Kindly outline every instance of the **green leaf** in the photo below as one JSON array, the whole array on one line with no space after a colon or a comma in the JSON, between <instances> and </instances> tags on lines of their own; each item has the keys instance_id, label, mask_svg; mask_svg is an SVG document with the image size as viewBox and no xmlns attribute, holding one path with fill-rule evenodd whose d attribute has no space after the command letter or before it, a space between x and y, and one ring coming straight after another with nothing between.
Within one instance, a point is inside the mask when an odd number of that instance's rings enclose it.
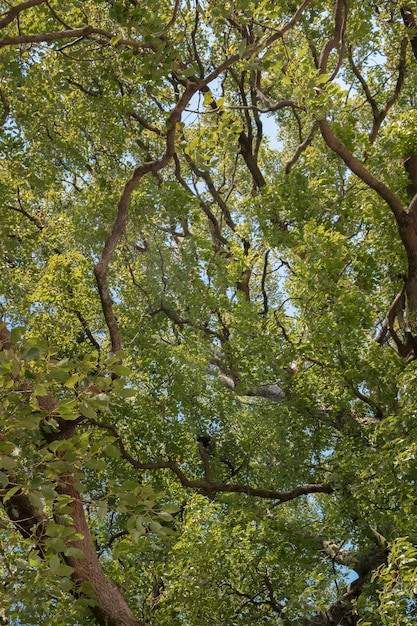
<instances>
[{"instance_id":1,"label":"green leaf","mask_svg":"<svg viewBox=\"0 0 417 626\"><path fill-rule=\"evenodd\" d=\"M102 522L105 518L107 514L108 510L108 505L107 501L102 501L97 504L97 515Z\"/></svg>"},{"instance_id":2,"label":"green leaf","mask_svg":"<svg viewBox=\"0 0 417 626\"><path fill-rule=\"evenodd\" d=\"M62 538L58 537L54 537L54 538L49 539L47 543L48 547L49 550L57 553L64 552L66 549L66 545Z\"/></svg>"},{"instance_id":3,"label":"green leaf","mask_svg":"<svg viewBox=\"0 0 417 626\"><path fill-rule=\"evenodd\" d=\"M131 398L136 396L137 395L137 391L136 389L128 388L123 388L118 391L118 395L119 395L124 398Z\"/></svg>"},{"instance_id":4,"label":"green leaf","mask_svg":"<svg viewBox=\"0 0 417 626\"><path fill-rule=\"evenodd\" d=\"M34 395L37 397L43 397L48 395L49 393L48 389L45 387L40 385L36 385L35 383L33 390Z\"/></svg>"},{"instance_id":5,"label":"green leaf","mask_svg":"<svg viewBox=\"0 0 417 626\"><path fill-rule=\"evenodd\" d=\"M116 35L110 39L110 45L114 46L118 46L117 45L122 38L122 36L120 35Z\"/></svg>"},{"instance_id":6,"label":"green leaf","mask_svg":"<svg viewBox=\"0 0 417 626\"><path fill-rule=\"evenodd\" d=\"M81 415L90 419L93 419L97 416L96 412L92 406L86 402L84 402L79 405L79 411Z\"/></svg>"},{"instance_id":7,"label":"green leaf","mask_svg":"<svg viewBox=\"0 0 417 626\"><path fill-rule=\"evenodd\" d=\"M17 493L21 490L21 487L18 485L11 488L11 489L7 491L3 498L3 502L5 503Z\"/></svg>"},{"instance_id":8,"label":"green leaf","mask_svg":"<svg viewBox=\"0 0 417 626\"><path fill-rule=\"evenodd\" d=\"M25 358L29 361L37 359L37 357L41 354L42 350L39 348L35 346L32 346L28 351Z\"/></svg>"},{"instance_id":9,"label":"green leaf","mask_svg":"<svg viewBox=\"0 0 417 626\"><path fill-rule=\"evenodd\" d=\"M173 519L172 515L169 513L165 511L162 511L158 512L158 517L159 517L165 521L172 521Z\"/></svg>"},{"instance_id":10,"label":"green leaf","mask_svg":"<svg viewBox=\"0 0 417 626\"><path fill-rule=\"evenodd\" d=\"M15 458L12 458L8 456L1 454L0 457L0 467L7 470L11 470L15 468L17 466L18 462Z\"/></svg>"},{"instance_id":11,"label":"green leaf","mask_svg":"<svg viewBox=\"0 0 417 626\"><path fill-rule=\"evenodd\" d=\"M70 547L65 549L64 553L65 555L70 557L74 557L81 560L85 558L85 556L84 552L80 549L74 547Z\"/></svg>"},{"instance_id":12,"label":"green leaf","mask_svg":"<svg viewBox=\"0 0 417 626\"><path fill-rule=\"evenodd\" d=\"M9 482L9 477L4 472L0 472L0 483L3 488L5 488L8 486Z\"/></svg>"},{"instance_id":13,"label":"green leaf","mask_svg":"<svg viewBox=\"0 0 417 626\"><path fill-rule=\"evenodd\" d=\"M35 508L42 510L43 506L42 500L41 499L37 493L32 491L33 492L29 491L27 495L30 502Z\"/></svg>"},{"instance_id":14,"label":"green leaf","mask_svg":"<svg viewBox=\"0 0 417 626\"><path fill-rule=\"evenodd\" d=\"M16 343L20 340L24 333L26 329L22 326L14 326L10 332L10 340L12 343Z\"/></svg>"},{"instance_id":15,"label":"green leaf","mask_svg":"<svg viewBox=\"0 0 417 626\"><path fill-rule=\"evenodd\" d=\"M4 453L8 454L12 453L15 449L16 447L14 443L10 441L0 441L0 453Z\"/></svg>"},{"instance_id":16,"label":"green leaf","mask_svg":"<svg viewBox=\"0 0 417 626\"><path fill-rule=\"evenodd\" d=\"M103 449L104 454L112 458L120 458L121 454L120 449L116 446L112 444L106 444Z\"/></svg>"},{"instance_id":17,"label":"green leaf","mask_svg":"<svg viewBox=\"0 0 417 626\"><path fill-rule=\"evenodd\" d=\"M121 365L113 365L111 369L116 375L121 376L130 376L131 374L131 370L129 367Z\"/></svg>"},{"instance_id":18,"label":"green leaf","mask_svg":"<svg viewBox=\"0 0 417 626\"><path fill-rule=\"evenodd\" d=\"M42 562L41 558L36 554L31 553L29 556L28 562L30 567L38 568L41 566Z\"/></svg>"},{"instance_id":19,"label":"green leaf","mask_svg":"<svg viewBox=\"0 0 417 626\"><path fill-rule=\"evenodd\" d=\"M163 504L162 510L168 513L176 513L179 511L179 507L178 506L174 504L169 503L164 505Z\"/></svg>"}]
</instances>

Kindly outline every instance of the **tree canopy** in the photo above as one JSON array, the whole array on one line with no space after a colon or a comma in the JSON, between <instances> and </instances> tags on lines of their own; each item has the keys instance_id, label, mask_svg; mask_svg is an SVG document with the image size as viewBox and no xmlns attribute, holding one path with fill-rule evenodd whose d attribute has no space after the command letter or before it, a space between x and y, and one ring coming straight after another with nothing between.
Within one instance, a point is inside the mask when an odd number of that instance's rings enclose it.
<instances>
[{"instance_id":1,"label":"tree canopy","mask_svg":"<svg viewBox=\"0 0 417 626\"><path fill-rule=\"evenodd\" d=\"M0 0L0 224L0 554L2 623L32 625L173 626L241 626L255 624L314 626L412 624L416 622L417 564L416 501L417 409L417 1L279 0Z\"/></svg>"}]
</instances>

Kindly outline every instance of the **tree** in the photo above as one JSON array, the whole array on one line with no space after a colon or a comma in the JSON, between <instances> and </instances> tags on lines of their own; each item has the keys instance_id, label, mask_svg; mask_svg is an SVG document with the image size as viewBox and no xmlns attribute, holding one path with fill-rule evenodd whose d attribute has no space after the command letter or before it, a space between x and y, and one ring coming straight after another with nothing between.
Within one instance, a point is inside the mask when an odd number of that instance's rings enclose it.
<instances>
[{"instance_id":1,"label":"tree","mask_svg":"<svg viewBox=\"0 0 417 626\"><path fill-rule=\"evenodd\" d=\"M271 0L148 0L31 0L1 3L1 196L0 459L2 623L206 626L263 624L315 626L413 624L416 616L417 538L415 529L417 297L417 142L416 138L417 10L416 2L324 0L276 3ZM277 148L271 144L271 125L277 134Z\"/></svg>"}]
</instances>

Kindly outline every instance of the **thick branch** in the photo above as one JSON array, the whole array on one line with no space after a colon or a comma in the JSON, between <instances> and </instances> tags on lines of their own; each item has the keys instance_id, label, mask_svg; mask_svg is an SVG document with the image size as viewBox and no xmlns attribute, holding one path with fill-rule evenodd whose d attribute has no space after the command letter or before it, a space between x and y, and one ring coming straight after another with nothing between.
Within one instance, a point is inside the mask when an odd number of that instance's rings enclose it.
<instances>
[{"instance_id":1,"label":"thick branch","mask_svg":"<svg viewBox=\"0 0 417 626\"><path fill-rule=\"evenodd\" d=\"M177 476L184 487L190 488L201 492L207 494L213 495L217 493L242 493L249 496L262 498L266 499L277 500L282 503L295 499L301 496L316 493L325 493L329 494L333 492L333 486L329 483L306 484L287 491L257 488L247 485L220 483L210 480L201 481L188 479L176 462L171 460L158 462L143 463L134 458L126 449L116 429L113 425L101 422L94 419L89 419L90 423L99 427L107 430L114 435L122 456L127 461L136 469L143 470L170 469Z\"/></svg>"},{"instance_id":2,"label":"thick branch","mask_svg":"<svg viewBox=\"0 0 417 626\"><path fill-rule=\"evenodd\" d=\"M100 626L142 626L132 613L119 589L104 573L99 562L87 522L79 491L75 487L75 478L69 474L59 476L56 482L55 488L59 494L71 496L71 522L79 538L70 544L82 550L84 558L66 557L66 561L74 570L72 577L76 584L83 583L89 584L96 602L92 610ZM25 494L18 492L4 504L5 511L17 529L23 536L34 540L41 554L43 554L43 545L48 524L48 519L43 512L36 509ZM39 406L43 410L53 414L59 425L59 430L53 433L44 431L41 426L41 436L49 442L56 440L71 439L75 433L76 422L63 420L56 412L57 403L55 398L51 395L37 397ZM12 349L16 346L10 339L10 334L5 324L0 319L0 349Z\"/></svg>"},{"instance_id":3,"label":"thick branch","mask_svg":"<svg viewBox=\"0 0 417 626\"><path fill-rule=\"evenodd\" d=\"M0 28L4 28L14 20L18 17L21 12L29 8L43 4L47 1L45 0L27 0L27 1L15 6L10 9L0 21Z\"/></svg>"},{"instance_id":4,"label":"thick branch","mask_svg":"<svg viewBox=\"0 0 417 626\"><path fill-rule=\"evenodd\" d=\"M360 163L340 140L334 134L325 116L319 123L321 133L328 147L342 159L353 173L357 175L367 186L376 191L381 198L386 202L394 215L398 226L398 231L407 254L408 268L408 273L406 287L407 302L410 327L416 329L417 294L417 193L412 199L407 212L397 196L381 181L375 177ZM328 53L330 49L327 45L323 49L322 60L320 70L323 74L326 69ZM333 46L337 44L337 34L339 27L336 22L335 29L335 35L331 41ZM401 88L401 65L400 65L398 80ZM394 92L394 101L396 96Z\"/></svg>"},{"instance_id":5,"label":"thick branch","mask_svg":"<svg viewBox=\"0 0 417 626\"><path fill-rule=\"evenodd\" d=\"M94 270L105 319L110 335L113 353L119 351L122 346L121 336L118 324L113 308L113 303L107 283L107 274L111 258L121 237L125 235L128 216L129 203L133 192L143 177L149 173L155 173L164 168L175 153L175 135L176 125L179 120L184 109L192 97L201 87L200 82L189 82L183 94L176 105L172 110L167 120L166 151L160 159L145 163L136 168L133 174L125 186L119 203L117 215L111 231L106 241L99 261Z\"/></svg>"},{"instance_id":6,"label":"thick branch","mask_svg":"<svg viewBox=\"0 0 417 626\"><path fill-rule=\"evenodd\" d=\"M322 74L327 72L328 61L331 51L341 43L343 48L344 31L346 26L347 4L347 0L337 0L335 5L334 20L335 24L333 36L323 47L319 60L319 73ZM339 61L337 67L339 67L341 60L339 55Z\"/></svg>"},{"instance_id":7,"label":"thick branch","mask_svg":"<svg viewBox=\"0 0 417 626\"><path fill-rule=\"evenodd\" d=\"M10 37L3 37L0 41L0 48L14 45L36 43L44 43L51 42L63 39L82 38L89 36L94 30L92 26L87 26L81 29L75 29L41 33L30 35L21 35Z\"/></svg>"},{"instance_id":8,"label":"thick branch","mask_svg":"<svg viewBox=\"0 0 417 626\"><path fill-rule=\"evenodd\" d=\"M8 477L10 481L0 499L6 513L17 530L24 538L33 540L35 542L40 554L44 554L44 548L45 534L48 524L48 519L41 511L32 505L27 495L20 491L11 496L5 503L3 499L9 490L16 486L11 476Z\"/></svg>"},{"instance_id":9,"label":"thick branch","mask_svg":"<svg viewBox=\"0 0 417 626\"><path fill-rule=\"evenodd\" d=\"M357 175L366 185L375 190L388 205L392 211L396 219L399 224L403 222L406 213L400 200L384 183L372 175L353 155L348 149L334 134L325 116L324 118L318 121L322 136L329 148L339 156L344 161L351 171ZM345 15L346 10L347 12L346 0L338 0L335 9L335 24L333 37L324 45L320 56L319 65L319 70L320 74L326 73L328 60L330 53L339 43L343 34Z\"/></svg>"},{"instance_id":10,"label":"thick branch","mask_svg":"<svg viewBox=\"0 0 417 626\"><path fill-rule=\"evenodd\" d=\"M102 571L88 526L80 496L74 485L74 481L72 477L66 480L65 484L61 485L59 492L72 498L72 511L71 515L75 528L82 538L72 542L72 546L82 550L84 558L80 560L74 557L67 557L67 562L74 570L73 578L79 583L86 583L91 585L97 604L92 609L99 624L103 626L144 626L132 613L119 589Z\"/></svg>"},{"instance_id":11,"label":"thick branch","mask_svg":"<svg viewBox=\"0 0 417 626\"><path fill-rule=\"evenodd\" d=\"M110 43L115 34L89 25L83 28L75 29L70 29L32 34L4 37L0 41L0 48L14 45L38 43L48 43L65 39L73 39L78 40L95 35L99 35L95 40L100 44L107 46L112 46L116 48L123 47L129 47L138 50L142 50L146 49L155 50L154 44L150 43L145 43L140 41L120 38L114 45Z\"/></svg>"},{"instance_id":12,"label":"thick branch","mask_svg":"<svg viewBox=\"0 0 417 626\"><path fill-rule=\"evenodd\" d=\"M354 569L359 572L359 576L344 588L336 601L331 604L327 610L312 618L308 618L302 621L302 626L339 626L339 624L351 624L351 620L353 612L353 601L361 595L364 586L369 580L370 576L378 567L387 562L387 552L377 547L364 554L356 556L356 564Z\"/></svg>"},{"instance_id":13,"label":"thick branch","mask_svg":"<svg viewBox=\"0 0 417 626\"><path fill-rule=\"evenodd\" d=\"M358 578L348 585L347 585L336 601L324 612L321 611L320 614L312 618L308 618L304 619L300 622L300 626L338 626L341 624L348 624L352 622L348 621L352 615L352 601L360 596L363 586L367 579Z\"/></svg>"},{"instance_id":14,"label":"thick branch","mask_svg":"<svg viewBox=\"0 0 417 626\"><path fill-rule=\"evenodd\" d=\"M348 149L334 134L326 118L318 121L321 133L328 147L342 159L351 171L355 174L368 186L378 193L378 194L389 206L398 222L400 222L405 218L406 213L400 200L384 183L371 174L367 168L358 160L354 156Z\"/></svg>"},{"instance_id":15,"label":"thick branch","mask_svg":"<svg viewBox=\"0 0 417 626\"><path fill-rule=\"evenodd\" d=\"M254 182L257 188L261 188L266 186L266 181L259 167L255 156L252 149L252 143L244 131L242 131L239 136L239 140L240 152L252 176Z\"/></svg>"},{"instance_id":16,"label":"thick branch","mask_svg":"<svg viewBox=\"0 0 417 626\"><path fill-rule=\"evenodd\" d=\"M315 534L307 530L294 527L294 525L290 524L287 527L290 533L295 533L301 537L315 542L319 551L324 554L333 562L353 570L360 576L366 576L377 567L386 561L386 550L384 541L381 542L379 538L372 536L375 545L371 546L366 552L359 552L350 549L346 551L341 545L334 543L323 537Z\"/></svg>"},{"instance_id":17,"label":"thick branch","mask_svg":"<svg viewBox=\"0 0 417 626\"><path fill-rule=\"evenodd\" d=\"M405 5L400 8L402 18L404 23L408 30L408 34L413 54L417 61L417 24L413 12L409 6Z\"/></svg>"}]
</instances>

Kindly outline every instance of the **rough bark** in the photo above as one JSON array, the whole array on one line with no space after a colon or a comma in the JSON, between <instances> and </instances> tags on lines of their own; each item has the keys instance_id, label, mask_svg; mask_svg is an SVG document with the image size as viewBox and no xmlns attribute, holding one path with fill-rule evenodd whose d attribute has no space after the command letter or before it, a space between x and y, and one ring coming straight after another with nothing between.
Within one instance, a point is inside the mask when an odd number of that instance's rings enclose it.
<instances>
[{"instance_id":1,"label":"rough bark","mask_svg":"<svg viewBox=\"0 0 417 626\"><path fill-rule=\"evenodd\" d=\"M72 575L75 584L74 594L77 594L77 586L81 583L90 583L96 603L92 611L98 623L103 626L145 626L134 615L117 586L104 574L97 556L87 522L80 494L75 487L73 476L60 476L59 483L56 487L58 493L70 496L72 500L72 523L77 533L83 537L70 545L83 551L84 558L66 557L66 563L75 569ZM17 530L23 537L33 539L40 554L44 555L44 542L49 520L45 513L34 507L25 493L19 491L3 504L6 513ZM56 419L60 427L58 432L52 434L44 432L41 427L39 434L40 439L51 441L61 439L69 439L73 437L76 427L76 423L63 420L57 415ZM0 319L0 349L13 350L15 346L10 340L10 334L5 324ZM42 409L51 413L56 410L56 400L52 395L38 397L39 404ZM10 477L10 488L14 485L12 477Z\"/></svg>"}]
</instances>

